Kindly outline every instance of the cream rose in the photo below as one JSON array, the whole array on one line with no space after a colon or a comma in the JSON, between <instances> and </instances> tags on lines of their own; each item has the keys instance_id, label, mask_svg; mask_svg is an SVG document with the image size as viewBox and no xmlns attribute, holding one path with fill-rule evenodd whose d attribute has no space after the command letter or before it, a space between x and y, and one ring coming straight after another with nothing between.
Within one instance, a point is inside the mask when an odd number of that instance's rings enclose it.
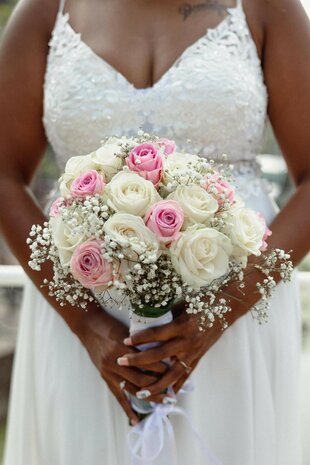
<instances>
[{"instance_id":1,"label":"cream rose","mask_svg":"<svg viewBox=\"0 0 310 465\"><path fill-rule=\"evenodd\" d=\"M175 269L181 276L184 281L195 289L197 289L210 283L214 280L226 274L229 268L229 260L232 249L232 244L228 237L216 230L211 228L205 228L193 227L182 233L180 238L171 245L170 251L172 263Z\"/></svg>"},{"instance_id":2,"label":"cream rose","mask_svg":"<svg viewBox=\"0 0 310 465\"><path fill-rule=\"evenodd\" d=\"M122 171L113 177L110 183L106 185L105 193L108 206L117 212L127 213L143 217L150 206L161 199L154 186L151 182L147 180L135 173L128 171Z\"/></svg>"},{"instance_id":3,"label":"cream rose","mask_svg":"<svg viewBox=\"0 0 310 465\"><path fill-rule=\"evenodd\" d=\"M88 239L82 226L82 220L80 221L76 217L78 225L71 226L67 223L65 224L62 219L60 215L56 217L50 217L50 223L52 228L53 236L55 244L58 249L60 261L63 266L69 266L72 255L77 246L78 246L83 242Z\"/></svg>"},{"instance_id":4,"label":"cream rose","mask_svg":"<svg viewBox=\"0 0 310 465\"><path fill-rule=\"evenodd\" d=\"M164 170L162 182L166 187L170 182L173 182L175 176L181 176L185 184L190 176L189 164L198 161L198 156L184 153L174 152L165 159L164 164Z\"/></svg>"},{"instance_id":5,"label":"cream rose","mask_svg":"<svg viewBox=\"0 0 310 465\"><path fill-rule=\"evenodd\" d=\"M87 171L96 169L96 165L92 159L91 154L87 155L71 157L68 161L66 165L64 174L60 177L60 192L62 196L70 195L70 190L72 182L82 173Z\"/></svg>"},{"instance_id":6,"label":"cream rose","mask_svg":"<svg viewBox=\"0 0 310 465\"><path fill-rule=\"evenodd\" d=\"M218 204L215 198L201 187L196 185L191 185L187 186L180 186L166 198L177 201L184 213L185 217L184 223L182 229L185 230L190 226L198 223L207 225L210 219L218 209Z\"/></svg>"},{"instance_id":7,"label":"cream rose","mask_svg":"<svg viewBox=\"0 0 310 465\"><path fill-rule=\"evenodd\" d=\"M140 243L142 242L147 246L147 251L154 255L156 259L160 253L160 244L155 234L146 227L142 218L126 213L116 213L107 220L104 226L104 233L111 238L122 247L123 247L128 258L133 258L137 256L132 250L139 250ZM137 246L130 250L128 247L130 243Z\"/></svg>"},{"instance_id":8,"label":"cream rose","mask_svg":"<svg viewBox=\"0 0 310 465\"><path fill-rule=\"evenodd\" d=\"M107 143L91 154L91 159L95 164L97 169L98 169L104 173L106 181L109 182L116 173L121 170L123 163L122 158L116 155L121 152L121 148L119 145L111 143Z\"/></svg>"},{"instance_id":9,"label":"cream rose","mask_svg":"<svg viewBox=\"0 0 310 465\"><path fill-rule=\"evenodd\" d=\"M259 216L253 210L246 208L234 208L231 214L228 213L228 220L227 235L229 236L234 247L233 254L237 257L253 254L257 256L261 254L260 249L262 245L265 232L265 227Z\"/></svg>"}]
</instances>

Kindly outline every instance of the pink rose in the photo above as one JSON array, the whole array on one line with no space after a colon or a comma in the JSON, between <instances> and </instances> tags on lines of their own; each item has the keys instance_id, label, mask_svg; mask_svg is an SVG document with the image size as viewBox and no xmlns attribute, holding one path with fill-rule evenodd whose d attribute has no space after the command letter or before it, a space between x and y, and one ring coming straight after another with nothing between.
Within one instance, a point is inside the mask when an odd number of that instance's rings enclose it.
<instances>
[{"instance_id":1,"label":"pink rose","mask_svg":"<svg viewBox=\"0 0 310 465\"><path fill-rule=\"evenodd\" d=\"M162 156L158 150L155 145L148 143L143 143L133 148L126 159L126 163L129 169L135 172L141 176L145 179L150 181L156 186L157 186L162 177L163 167L163 161Z\"/></svg>"},{"instance_id":2,"label":"pink rose","mask_svg":"<svg viewBox=\"0 0 310 465\"><path fill-rule=\"evenodd\" d=\"M163 200L153 205L147 212L144 219L146 226L157 236L159 241L166 244L178 239L180 235L180 231L184 221L184 214L182 209L176 201L170 200Z\"/></svg>"},{"instance_id":3,"label":"pink rose","mask_svg":"<svg viewBox=\"0 0 310 465\"><path fill-rule=\"evenodd\" d=\"M104 242L100 240L89 240L79 245L74 251L70 263L70 269L73 276L79 282L86 288L91 289L101 287L106 288L109 282L113 280L113 264L102 257L102 247L104 246Z\"/></svg>"},{"instance_id":4,"label":"pink rose","mask_svg":"<svg viewBox=\"0 0 310 465\"><path fill-rule=\"evenodd\" d=\"M158 145L164 149L164 154L166 155L170 155L175 152L176 146L175 142L166 138L161 138L161 139L157 141L157 145Z\"/></svg>"},{"instance_id":5,"label":"pink rose","mask_svg":"<svg viewBox=\"0 0 310 465\"><path fill-rule=\"evenodd\" d=\"M58 217L60 214L60 207L65 206L66 206L66 202L64 198L62 197L58 197L52 204L50 208L49 216L54 217Z\"/></svg>"},{"instance_id":6,"label":"pink rose","mask_svg":"<svg viewBox=\"0 0 310 465\"><path fill-rule=\"evenodd\" d=\"M104 177L95 170L90 170L79 175L72 183L70 188L71 194L75 197L84 198L88 196L91 196L95 194L102 194L105 187Z\"/></svg>"},{"instance_id":7,"label":"pink rose","mask_svg":"<svg viewBox=\"0 0 310 465\"><path fill-rule=\"evenodd\" d=\"M272 235L272 232L268 227L265 220L264 216L260 213L257 213L258 216L264 226L265 230L264 235L262 239L262 244L259 250L263 252L266 251L268 246L267 241L268 237Z\"/></svg>"},{"instance_id":8,"label":"pink rose","mask_svg":"<svg viewBox=\"0 0 310 465\"><path fill-rule=\"evenodd\" d=\"M223 179L222 180L218 174L215 174L210 177L206 178L206 182L204 186L202 187L208 191L210 191L210 189L215 188L217 192L218 198L217 196L217 200L220 205L223 203L223 199L220 197L224 194L226 199L228 200L231 205L234 201L235 197L235 190L233 186L228 182Z\"/></svg>"}]
</instances>

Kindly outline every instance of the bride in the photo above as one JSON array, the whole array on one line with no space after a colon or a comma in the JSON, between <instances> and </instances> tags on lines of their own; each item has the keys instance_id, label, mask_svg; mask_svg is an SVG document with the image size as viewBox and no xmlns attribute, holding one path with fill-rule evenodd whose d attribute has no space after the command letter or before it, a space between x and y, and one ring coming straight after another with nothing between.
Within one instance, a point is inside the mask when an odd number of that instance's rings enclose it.
<instances>
[{"instance_id":1,"label":"bride","mask_svg":"<svg viewBox=\"0 0 310 465\"><path fill-rule=\"evenodd\" d=\"M170 324L152 332L146 331L128 341L126 313L112 307L101 310L90 304L87 313L71 308L62 308L39 286L44 278L52 275L48 266L39 274L28 268L29 251L25 240L33 223L43 223L45 217L30 192L29 185L49 141L54 150L61 170L68 158L95 150L104 136L136 133L139 128L176 140L178 148L190 151L197 148L202 156L214 158L224 152L229 155L239 192L250 206L264 214L273 231L269 246L291 250L295 265L309 250L310 138L310 29L308 19L298 0L189 0L67 0L20 0L6 28L0 51L0 153L1 157L0 212L2 233L30 278L25 290L14 368L4 465L129 465L130 461L126 439L130 426L138 421L122 389L124 384L135 393L141 391L157 402L163 402L162 390L172 383L178 392L191 371L194 391L179 400L201 436L224 465L300 465L299 434L299 386L300 318L296 279L288 285L279 282L271 303L269 323L259 326L248 311L258 298L253 284L262 276L256 275L247 281L245 306L235 300L229 328L223 332L216 326L204 333L197 332L192 320L181 311ZM270 199L255 158L261 149L267 117L271 122L297 188L285 208L279 214ZM195 449L182 422L174 420L178 465L206 465L205 461ZM141 360L132 345L151 340L163 341L159 348L145 352ZM160 361L168 356L176 357L174 365L165 372ZM146 366L149 374L143 374L141 368Z\"/></svg>"}]
</instances>

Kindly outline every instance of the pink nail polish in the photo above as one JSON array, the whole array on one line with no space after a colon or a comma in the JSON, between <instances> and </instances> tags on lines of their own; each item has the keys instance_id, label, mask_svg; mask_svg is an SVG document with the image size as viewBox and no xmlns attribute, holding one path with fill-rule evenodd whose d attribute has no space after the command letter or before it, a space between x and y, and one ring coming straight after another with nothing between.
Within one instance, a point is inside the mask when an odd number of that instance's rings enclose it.
<instances>
[{"instance_id":1,"label":"pink nail polish","mask_svg":"<svg viewBox=\"0 0 310 465\"><path fill-rule=\"evenodd\" d=\"M127 339L126 337L123 341L124 344L128 346L131 346L132 344L132 340L129 336Z\"/></svg>"},{"instance_id":2,"label":"pink nail polish","mask_svg":"<svg viewBox=\"0 0 310 465\"><path fill-rule=\"evenodd\" d=\"M121 366L128 366L129 364L129 362L127 358L125 357L119 357L117 360L117 364Z\"/></svg>"}]
</instances>

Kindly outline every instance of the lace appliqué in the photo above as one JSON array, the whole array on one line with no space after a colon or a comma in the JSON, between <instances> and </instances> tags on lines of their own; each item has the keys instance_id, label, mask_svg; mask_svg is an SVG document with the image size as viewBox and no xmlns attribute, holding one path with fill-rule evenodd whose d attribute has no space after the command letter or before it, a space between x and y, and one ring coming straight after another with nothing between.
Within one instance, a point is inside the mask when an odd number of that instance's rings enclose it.
<instances>
[{"instance_id":1,"label":"lace appliqu\u00e9","mask_svg":"<svg viewBox=\"0 0 310 465\"><path fill-rule=\"evenodd\" d=\"M260 163L255 159L250 160L240 160L234 163L234 168L232 173L233 179L233 183L236 187L237 193L242 199L246 201L251 197L256 197L260 195L262 191L266 192L271 193L272 187L268 180L262 176L262 172Z\"/></svg>"},{"instance_id":2,"label":"lace appliqu\u00e9","mask_svg":"<svg viewBox=\"0 0 310 465\"><path fill-rule=\"evenodd\" d=\"M233 163L243 160L253 160L261 150L266 124L267 93L259 58L242 7L229 8L229 15L216 27L208 30L205 35L188 47L153 87L138 90L120 73L94 52L70 26L68 14L58 14L51 40L44 86L44 113L43 120L48 138L55 151L61 170L69 157L87 153L97 148L104 136L136 133L139 128L176 140L179 149L198 152L204 156L214 158L225 152ZM251 184L251 191L256 183Z\"/></svg>"}]
</instances>

